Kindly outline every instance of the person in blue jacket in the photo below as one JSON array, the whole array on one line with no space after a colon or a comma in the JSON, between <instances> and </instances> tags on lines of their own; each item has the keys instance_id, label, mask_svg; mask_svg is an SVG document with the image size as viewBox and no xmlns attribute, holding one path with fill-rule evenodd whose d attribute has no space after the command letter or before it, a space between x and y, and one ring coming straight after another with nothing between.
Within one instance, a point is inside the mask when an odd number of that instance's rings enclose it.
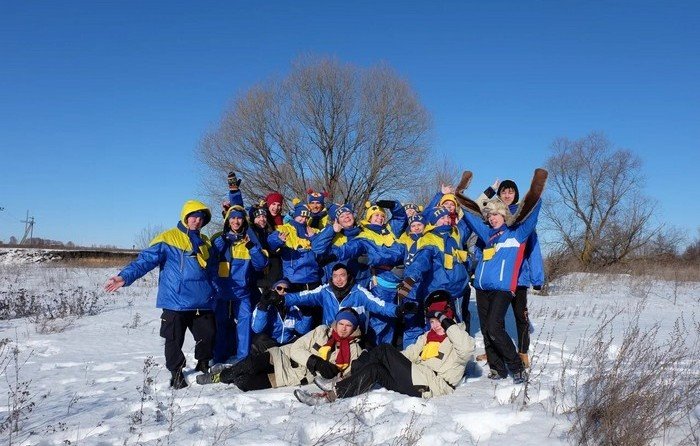
<instances>
[{"instance_id":1,"label":"person in blue jacket","mask_svg":"<svg viewBox=\"0 0 700 446\"><path fill-rule=\"evenodd\" d=\"M404 224L391 225L387 223L386 213L383 206L392 207L400 217L406 216L403 207L395 202L385 202L379 201L376 205L366 204L367 209L362 225L362 231L353 239L341 246L333 246L331 251L333 258L341 261L366 256L371 274L369 288L371 293L386 303L394 303L402 269L405 256L405 247L397 238L401 233L395 233L394 229L400 231ZM394 335L394 319L378 314L370 316L369 323L370 328L367 338L370 344L392 343Z\"/></svg>"},{"instance_id":2,"label":"person in blue jacket","mask_svg":"<svg viewBox=\"0 0 700 446\"><path fill-rule=\"evenodd\" d=\"M217 326L217 334L214 349L214 363L224 363L235 354L234 360L240 360L248 356L251 339L251 322L252 308L251 297L256 291L256 272L262 271L268 265L268 257L246 219L246 210L240 205L236 204L229 208L225 218L224 231L215 235L212 242L218 256L218 267L217 282L219 291L215 311Z\"/></svg>"},{"instance_id":3,"label":"person in blue jacket","mask_svg":"<svg viewBox=\"0 0 700 446\"><path fill-rule=\"evenodd\" d=\"M477 291L477 305L487 358L490 369L489 378L498 379L507 377L509 369L513 376L514 382L521 383L528 378L522 360L505 329L505 315L512 301L517 288L520 269L524 256L527 240L535 229L541 205L539 199L529 215L517 225L509 227L504 223L509 209L499 198L493 198L483 209L483 215L488 221L488 225L481 217L469 212L464 213L464 221L476 234L482 245L481 256L475 272L474 285Z\"/></svg>"},{"instance_id":4,"label":"person in blue jacket","mask_svg":"<svg viewBox=\"0 0 700 446\"><path fill-rule=\"evenodd\" d=\"M406 266L411 264L418 251L418 242L424 234L424 230L426 226L426 220L422 214L422 210L416 207L408 219L408 226L407 231L403 233L398 240L406 246L406 253L404 264ZM406 315L403 321L403 326L397 326L397 330L401 332L400 338L402 338L401 348L405 348L415 343L418 338L425 332L426 322L420 311L416 313ZM422 281L417 285L404 297L404 301L412 301L419 307L423 307L424 303L424 297L428 295L426 291L427 285L426 281ZM409 204L404 207L408 209Z\"/></svg>"},{"instance_id":5,"label":"person in blue jacket","mask_svg":"<svg viewBox=\"0 0 700 446\"><path fill-rule=\"evenodd\" d=\"M255 334L253 338L252 347L253 353L261 353L272 347L289 344L313 329L311 316L304 316L297 306L292 306L288 308L284 305L269 298L269 293L265 293L253 312L252 330ZM272 288L279 296L285 296L290 284L286 279L282 279L273 284Z\"/></svg>"},{"instance_id":6,"label":"person in blue jacket","mask_svg":"<svg viewBox=\"0 0 700 446\"><path fill-rule=\"evenodd\" d=\"M518 277L518 283L512 303L513 312L515 318L518 338L516 343L519 355L527 369L530 363L528 352L530 344L530 323L527 306L527 292L531 285L535 289L541 289L544 283L544 270L543 259L538 238L536 231L533 231L526 243L523 260ZM508 208L509 214L506 218L506 223L517 212L519 199L519 191L516 183L510 179L499 183L497 179L494 184L485 190L480 199L487 201L497 195Z\"/></svg>"},{"instance_id":7,"label":"person in blue jacket","mask_svg":"<svg viewBox=\"0 0 700 446\"><path fill-rule=\"evenodd\" d=\"M325 198L329 195L325 192L316 192L311 189L307 189L307 204L310 214L307 224L312 227L320 230L329 225L331 221L331 216L325 206Z\"/></svg>"},{"instance_id":8,"label":"person in blue jacket","mask_svg":"<svg viewBox=\"0 0 700 446\"><path fill-rule=\"evenodd\" d=\"M360 317L360 326L364 334L367 330L368 314L372 316L378 315L391 319L402 317L407 312L414 311L418 307L410 305L399 306L378 298L362 286L354 282L353 278L345 264L339 262L333 267L331 281L313 290L287 294L278 298L287 306L301 305L322 307L322 324L328 325L332 323L340 308L353 308Z\"/></svg>"},{"instance_id":9,"label":"person in blue jacket","mask_svg":"<svg viewBox=\"0 0 700 446\"><path fill-rule=\"evenodd\" d=\"M215 286L212 281L216 273L216 260L212 261L210 241L200 231L211 219L211 212L202 202L191 200L184 204L177 226L158 235L151 241L150 246L139 254L138 258L121 270L119 274L110 278L105 285L106 292L113 292L124 286L128 286L154 268L159 267L158 295L156 305L163 310L161 317L160 336L165 339L165 349L166 367L171 373L170 386L176 389L184 388L188 385L182 371L186 364L186 360L182 350L186 329L190 330L196 342L195 355L197 362L196 370L207 373L212 353L216 327L212 309L215 295Z\"/></svg>"},{"instance_id":10,"label":"person in blue jacket","mask_svg":"<svg viewBox=\"0 0 700 446\"><path fill-rule=\"evenodd\" d=\"M404 278L400 286L399 296L405 297L417 283L421 288L421 296L426 296L437 290L445 290L452 296L451 302L454 307L466 293L465 289L469 287L468 260L468 254L461 244L459 231L451 224L449 211L444 207L437 207L430 213L425 232L416 242L416 255L407 260ZM469 332L469 319L465 321L465 327Z\"/></svg>"}]
</instances>

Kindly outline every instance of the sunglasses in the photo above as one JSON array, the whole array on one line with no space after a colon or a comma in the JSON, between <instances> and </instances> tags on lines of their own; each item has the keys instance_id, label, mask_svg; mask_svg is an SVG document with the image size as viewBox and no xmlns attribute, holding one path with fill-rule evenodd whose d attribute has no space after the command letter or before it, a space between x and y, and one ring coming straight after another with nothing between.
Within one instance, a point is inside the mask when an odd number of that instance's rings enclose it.
<instances>
[{"instance_id":1,"label":"sunglasses","mask_svg":"<svg viewBox=\"0 0 700 446\"><path fill-rule=\"evenodd\" d=\"M280 286L276 286L275 289L276 291L281 292L286 292L288 289L288 287Z\"/></svg>"}]
</instances>

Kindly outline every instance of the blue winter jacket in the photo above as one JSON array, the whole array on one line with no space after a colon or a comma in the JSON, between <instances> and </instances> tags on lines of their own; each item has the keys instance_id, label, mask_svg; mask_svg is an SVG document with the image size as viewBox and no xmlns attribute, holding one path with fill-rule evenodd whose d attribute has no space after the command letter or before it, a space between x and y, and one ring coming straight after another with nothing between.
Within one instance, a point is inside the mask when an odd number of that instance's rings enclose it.
<instances>
[{"instance_id":1,"label":"blue winter jacket","mask_svg":"<svg viewBox=\"0 0 700 446\"><path fill-rule=\"evenodd\" d=\"M386 302L378 298L365 288L355 283L351 288L350 292L339 302L334 293L330 284L325 284L313 290L298 292L300 293L288 293L285 297L285 305L290 306L297 305L318 306L322 307L323 313L323 319L322 324L329 325L333 323L340 308L351 307L361 316L361 326L366 328L368 313L391 317L395 317L397 306L392 303Z\"/></svg>"},{"instance_id":2,"label":"blue winter jacket","mask_svg":"<svg viewBox=\"0 0 700 446\"><path fill-rule=\"evenodd\" d=\"M268 236L268 242L271 250L279 252L282 260L283 274L291 283L302 284L320 282L321 276L321 271L316 259L316 255L322 254L321 248L314 248L312 242L316 236L317 238L318 230L311 228L314 233L311 237L306 235L306 225L301 225L293 220L277 227L275 231ZM280 233L285 233L287 237L285 242L280 237Z\"/></svg>"},{"instance_id":3,"label":"blue winter jacket","mask_svg":"<svg viewBox=\"0 0 700 446\"><path fill-rule=\"evenodd\" d=\"M415 256L407 260L404 278L409 277L421 286L421 292L427 295L436 290L446 290L455 298L461 297L468 285L468 252L461 247L458 230L448 225L444 225L433 229L416 240L416 246L417 250Z\"/></svg>"},{"instance_id":4,"label":"blue winter jacket","mask_svg":"<svg viewBox=\"0 0 700 446\"><path fill-rule=\"evenodd\" d=\"M340 246L332 246L332 253L337 256L340 261L359 257L361 255L367 255L370 268L377 281L376 285L389 289L395 289L401 280L392 272L392 268L398 265L402 265L406 254L406 246L398 240L393 232L386 225L383 227L367 224L355 238Z\"/></svg>"},{"instance_id":5,"label":"blue winter jacket","mask_svg":"<svg viewBox=\"0 0 700 446\"><path fill-rule=\"evenodd\" d=\"M467 224L477 235L480 241L481 251L479 261L476 268L474 284L475 288L483 290L498 290L515 292L518 285L520 270L525 254L527 240L535 230L541 206L541 199L536 205L530 215L518 225L509 228L505 225L493 230L481 217L466 212L463 218Z\"/></svg>"},{"instance_id":6,"label":"blue winter jacket","mask_svg":"<svg viewBox=\"0 0 700 446\"><path fill-rule=\"evenodd\" d=\"M321 251L325 254L332 254L332 246L342 246L359 235L362 229L357 226L342 230L338 233L334 232L332 225L323 229L314 239L313 243L314 251ZM366 287L368 286L371 276L369 268L366 264L360 264L355 257L342 262L334 261L329 263L323 267L323 281L327 282L331 280L333 267L339 262L346 265L350 274L355 278L356 283L360 284Z\"/></svg>"},{"instance_id":7,"label":"blue winter jacket","mask_svg":"<svg viewBox=\"0 0 700 446\"><path fill-rule=\"evenodd\" d=\"M536 231L534 230L526 242L526 246L524 254L524 259L520 271L518 282L518 286L530 287L531 286L542 286L544 283L544 268L542 255L538 238ZM518 204L512 204L508 206L511 214L517 212Z\"/></svg>"},{"instance_id":8,"label":"blue winter jacket","mask_svg":"<svg viewBox=\"0 0 700 446\"><path fill-rule=\"evenodd\" d=\"M206 236L186 230L186 215L196 211L202 211L208 215L205 224L210 220L211 214L207 206L198 201L192 200L186 202L182 209L179 225L160 234L154 238L149 247L141 252L138 258L125 267L119 274L128 286L154 268L159 266L159 282L156 306L160 308L177 311L196 310L213 310L215 290L213 280L216 274L216 262L210 258L211 246ZM195 252L193 240L202 241Z\"/></svg>"},{"instance_id":9,"label":"blue winter jacket","mask_svg":"<svg viewBox=\"0 0 700 446\"><path fill-rule=\"evenodd\" d=\"M298 307L294 306L288 308L284 320L281 316L279 312L275 307L270 305L266 308L260 308L258 305L253 312L252 323L252 331L255 333L265 333L282 345L287 344L293 341L297 338L309 332L312 328L312 316L303 316Z\"/></svg>"},{"instance_id":10,"label":"blue winter jacket","mask_svg":"<svg viewBox=\"0 0 700 446\"><path fill-rule=\"evenodd\" d=\"M463 220L463 211L457 202L453 194L443 194L439 192L434 195L434 196L429 203L423 210L422 215L427 219L429 218L429 214L437 207L441 207L446 200L454 201L456 205L456 227L459 232L459 238L461 247L466 247L469 238L472 232ZM432 228L427 225L426 232Z\"/></svg>"},{"instance_id":11,"label":"blue winter jacket","mask_svg":"<svg viewBox=\"0 0 700 446\"><path fill-rule=\"evenodd\" d=\"M256 272L262 271L268 265L268 258L261 246L254 231L246 225L245 235L256 245L249 249L245 247L245 238L241 236L237 237L231 233L219 233L213 236L213 244L216 252L218 265L217 284L219 289L218 298L225 300L237 300L251 297L251 288L256 286Z\"/></svg>"}]
</instances>

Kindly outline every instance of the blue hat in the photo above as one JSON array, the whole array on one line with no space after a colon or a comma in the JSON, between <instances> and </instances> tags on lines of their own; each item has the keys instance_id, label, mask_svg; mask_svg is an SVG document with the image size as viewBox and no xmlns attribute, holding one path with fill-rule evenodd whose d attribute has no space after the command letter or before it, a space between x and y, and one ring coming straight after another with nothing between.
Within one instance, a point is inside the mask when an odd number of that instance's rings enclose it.
<instances>
[{"instance_id":1,"label":"blue hat","mask_svg":"<svg viewBox=\"0 0 700 446\"><path fill-rule=\"evenodd\" d=\"M340 206L335 210L335 214L334 214L336 219L340 217L341 214L348 212L354 215L354 212L351 204L345 204L341 206Z\"/></svg>"},{"instance_id":2,"label":"blue hat","mask_svg":"<svg viewBox=\"0 0 700 446\"><path fill-rule=\"evenodd\" d=\"M207 218L207 213L202 210L197 210L199 211L190 212L192 213L187 214L186 218L193 217L197 217L205 219Z\"/></svg>"},{"instance_id":3,"label":"blue hat","mask_svg":"<svg viewBox=\"0 0 700 446\"><path fill-rule=\"evenodd\" d=\"M306 191L308 195L307 198L307 203L316 202L320 202L323 206L325 203L325 193L315 192L311 189L310 189Z\"/></svg>"},{"instance_id":4,"label":"blue hat","mask_svg":"<svg viewBox=\"0 0 700 446\"><path fill-rule=\"evenodd\" d=\"M245 210L242 206L238 205L234 205L229 208L226 214L226 220L236 217L245 219Z\"/></svg>"},{"instance_id":5,"label":"blue hat","mask_svg":"<svg viewBox=\"0 0 700 446\"><path fill-rule=\"evenodd\" d=\"M349 307L344 308L340 309L335 318L335 323L341 320L345 320L350 322L356 328L359 324L359 315L354 309Z\"/></svg>"},{"instance_id":6,"label":"blue hat","mask_svg":"<svg viewBox=\"0 0 700 446\"><path fill-rule=\"evenodd\" d=\"M428 221L431 225L435 226L439 219L445 216L449 215L449 211L446 208L442 207L437 207L439 208L435 208L429 213L428 217Z\"/></svg>"},{"instance_id":7,"label":"blue hat","mask_svg":"<svg viewBox=\"0 0 700 446\"><path fill-rule=\"evenodd\" d=\"M292 215L293 219L299 216L310 217L310 212L306 204L300 203L294 207L294 209Z\"/></svg>"},{"instance_id":8,"label":"blue hat","mask_svg":"<svg viewBox=\"0 0 700 446\"><path fill-rule=\"evenodd\" d=\"M283 285L289 288L291 284L288 279L284 278L282 278L274 283L272 286L273 290L274 289L278 286Z\"/></svg>"},{"instance_id":9,"label":"blue hat","mask_svg":"<svg viewBox=\"0 0 700 446\"><path fill-rule=\"evenodd\" d=\"M408 222L409 227L412 223L417 222L418 222L425 225L426 221L422 214L418 213L417 213L411 217L409 217Z\"/></svg>"}]
</instances>

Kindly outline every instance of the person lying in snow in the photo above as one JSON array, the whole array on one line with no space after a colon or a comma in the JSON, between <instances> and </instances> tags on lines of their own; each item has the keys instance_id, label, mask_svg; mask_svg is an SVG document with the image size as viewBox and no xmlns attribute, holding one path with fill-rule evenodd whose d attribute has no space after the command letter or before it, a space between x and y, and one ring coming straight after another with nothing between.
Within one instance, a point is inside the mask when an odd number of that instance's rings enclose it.
<instances>
[{"instance_id":1,"label":"person lying in snow","mask_svg":"<svg viewBox=\"0 0 700 446\"><path fill-rule=\"evenodd\" d=\"M367 392L376 384L397 392L410 396L428 398L452 393L463 377L467 363L474 349L474 341L465 330L463 325L454 323L454 311L450 305L451 295L447 291L439 290L430 294L426 300L427 308L426 315L430 322L430 329L419 338L416 343L401 351L388 344L384 344L362 354L359 358L352 363L352 373L330 378L323 376L314 378L314 382L324 392L314 393L298 389L293 393L299 401L309 405L315 405L333 401L337 398L348 398Z\"/></svg>"},{"instance_id":2,"label":"person lying in snow","mask_svg":"<svg viewBox=\"0 0 700 446\"><path fill-rule=\"evenodd\" d=\"M221 370L214 370L207 374L199 375L196 380L200 384L222 383L233 384L243 391L257 390L305 384L313 380L314 375L330 378L350 372L351 362L358 358L362 350L359 343L361 336L358 313L349 308L343 308L337 314L335 320L331 326L322 325L303 336L293 343L280 347L273 347L260 354L251 355L244 360L228 368Z\"/></svg>"}]
</instances>

